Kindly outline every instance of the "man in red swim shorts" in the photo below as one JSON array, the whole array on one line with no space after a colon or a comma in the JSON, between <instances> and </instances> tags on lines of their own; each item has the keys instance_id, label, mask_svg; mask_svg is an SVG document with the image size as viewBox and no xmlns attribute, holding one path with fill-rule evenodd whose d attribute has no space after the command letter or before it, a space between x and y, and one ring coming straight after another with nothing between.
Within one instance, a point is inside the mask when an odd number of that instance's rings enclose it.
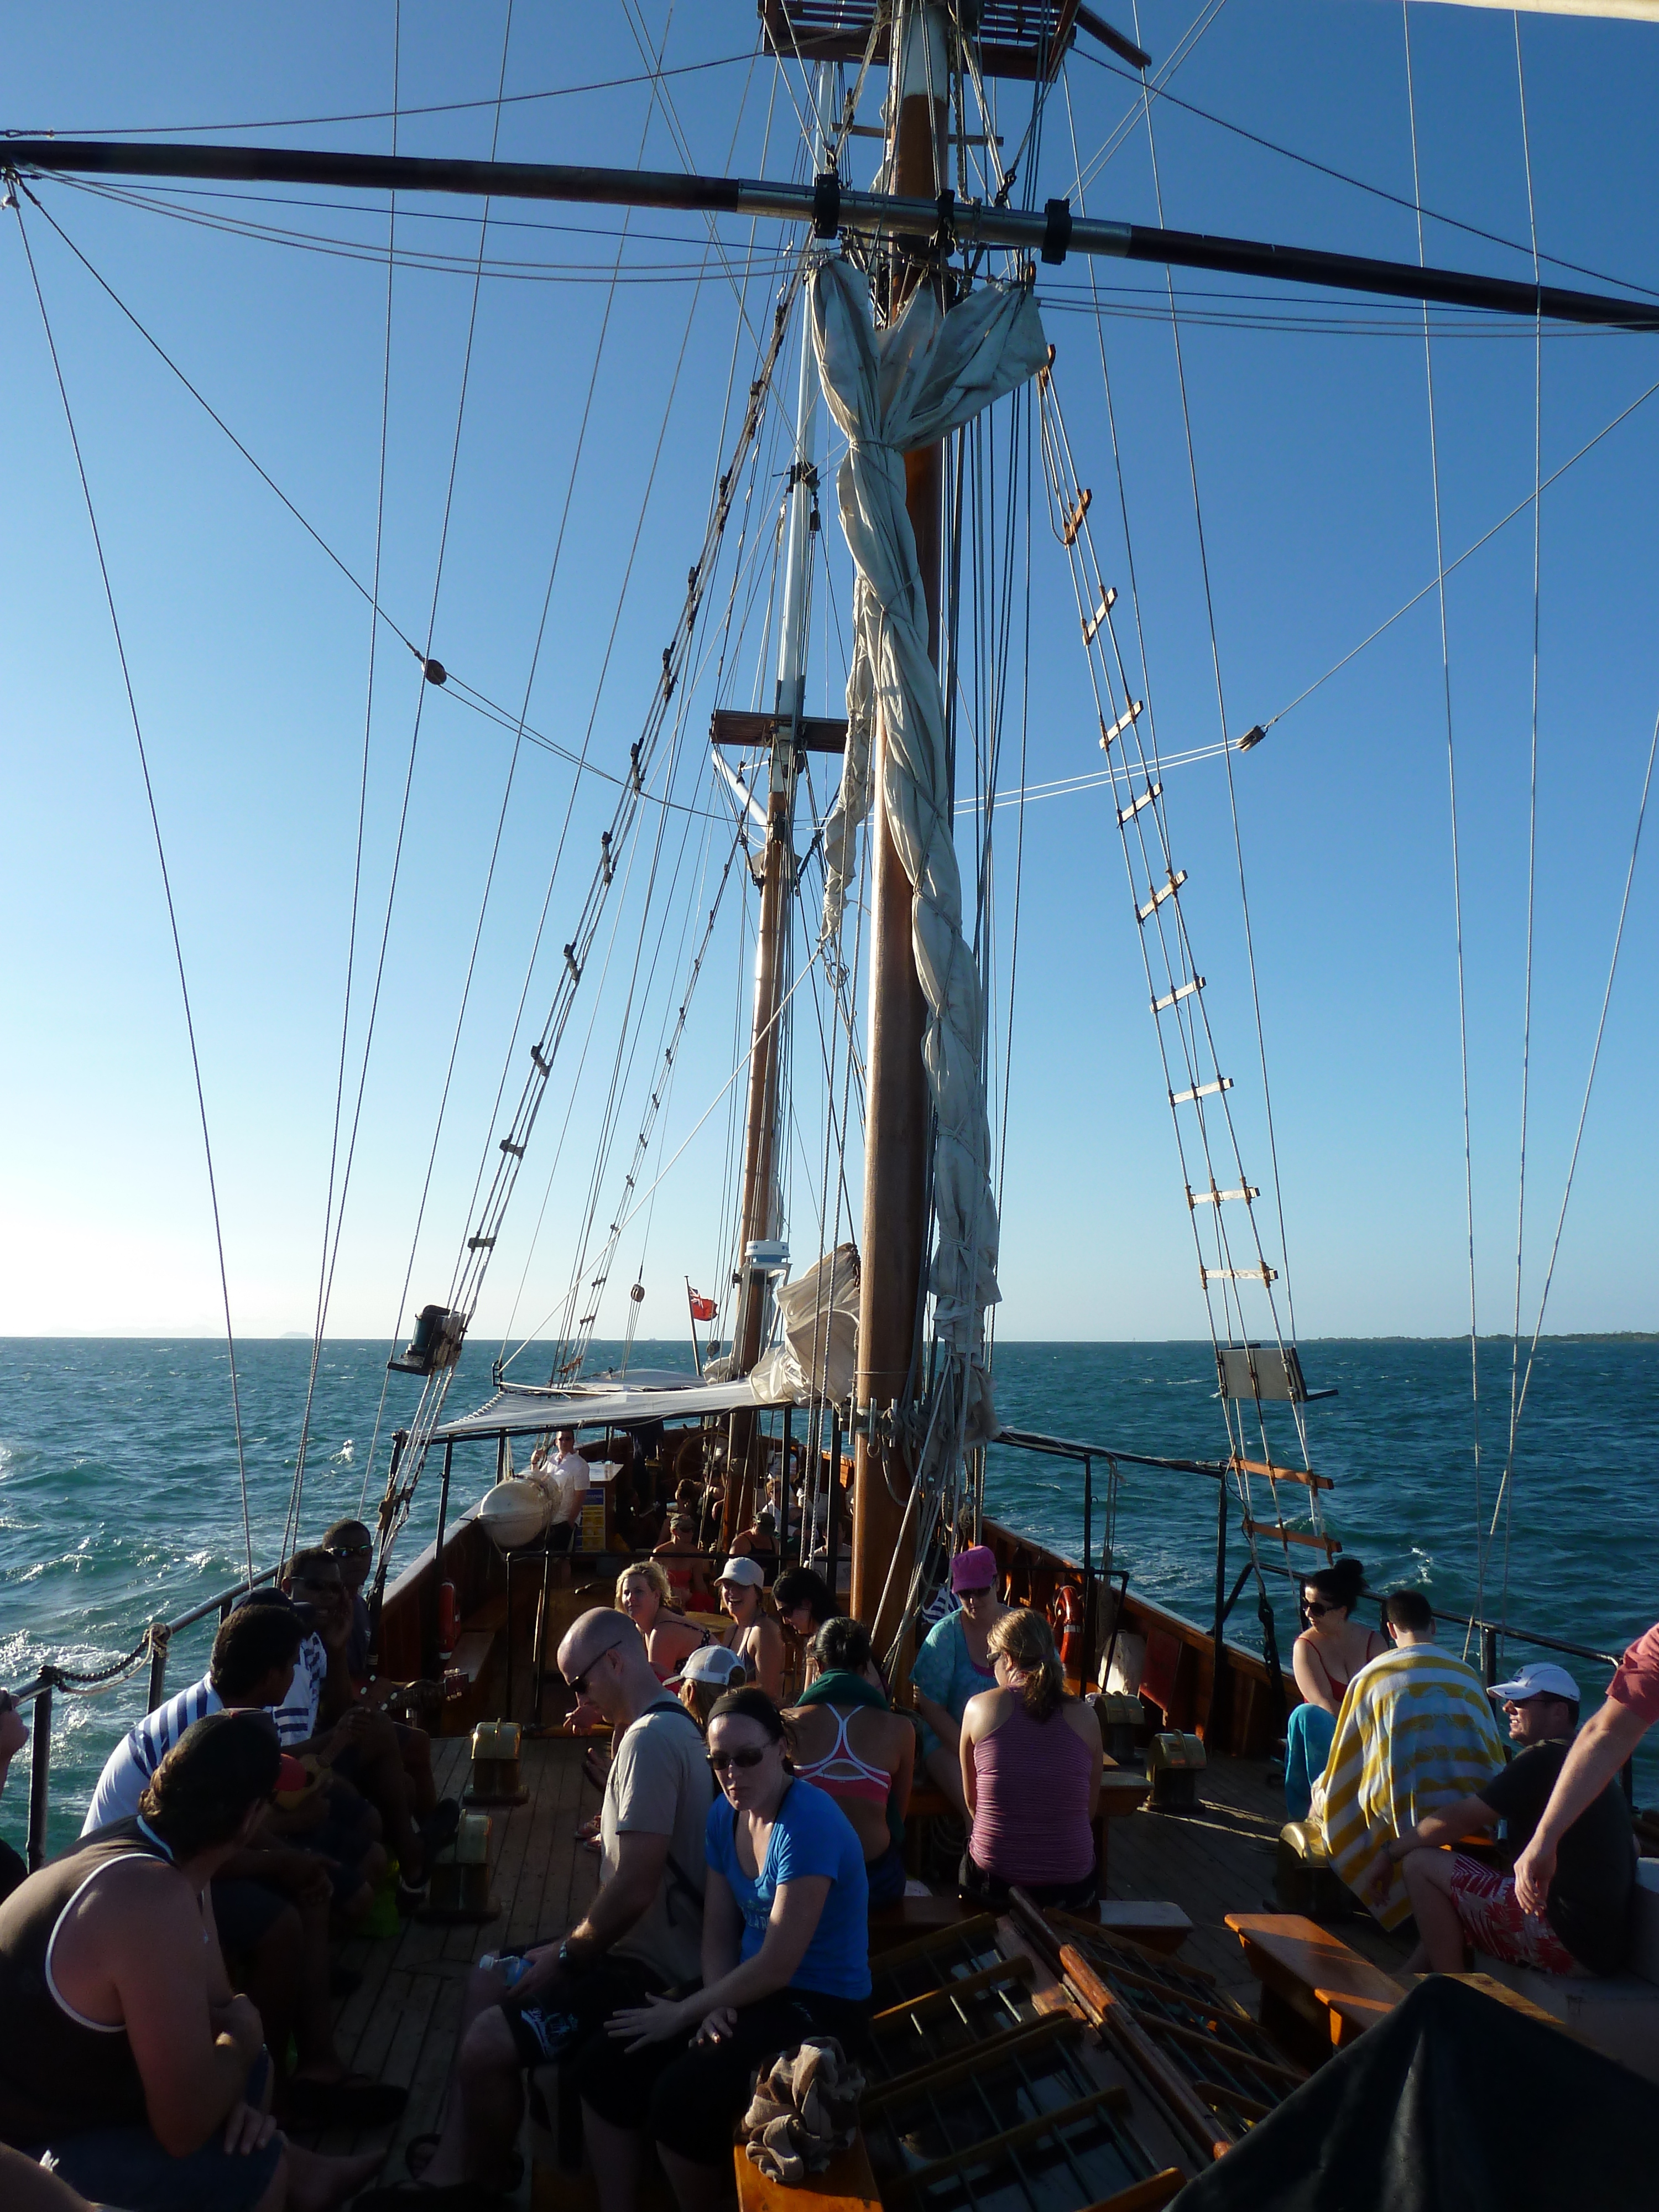
<instances>
[{"instance_id":1,"label":"man in red swim shorts","mask_svg":"<svg viewBox=\"0 0 1659 2212\"><path fill-rule=\"evenodd\" d=\"M1538 1662L1492 1691L1503 1702L1518 1755L1475 1795L1441 1808L1388 1845L1374 1869L1372 1882L1386 1887L1393 1863L1401 1863L1422 1939L1410 1967L1450 1972L1462 1971L1466 1943L1494 1958L1558 1974L1615 1972L1625 1961L1636 1854L1630 1816L1621 1792L1605 1783L1561 1838L1558 1864L1543 1899L1534 1908L1518 1893L1516 1877L1465 1854L1437 1848L1504 1820L1510 1843L1523 1847L1531 1840L1569 1755L1580 1709L1577 1684L1559 1665Z\"/></svg>"}]
</instances>

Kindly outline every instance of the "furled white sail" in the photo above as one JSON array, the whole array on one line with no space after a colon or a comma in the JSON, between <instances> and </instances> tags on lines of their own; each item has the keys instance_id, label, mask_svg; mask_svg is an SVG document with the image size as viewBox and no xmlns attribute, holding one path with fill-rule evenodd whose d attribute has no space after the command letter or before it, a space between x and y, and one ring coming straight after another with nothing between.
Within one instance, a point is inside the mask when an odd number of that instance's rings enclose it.
<instances>
[{"instance_id":1,"label":"furled white sail","mask_svg":"<svg viewBox=\"0 0 1659 2212\"><path fill-rule=\"evenodd\" d=\"M997 1301L998 1223L989 1177L988 1121L981 1071L982 1006L975 963L962 931L960 876L951 834L942 689L929 655L925 593L907 507L902 453L939 440L1034 374L1047 357L1042 322L1030 287L985 284L945 314L929 287L919 288L897 320L883 332L874 330L866 279L848 261L827 259L815 272L810 293L813 338L827 402L850 447L836 477L840 515L857 572L854 658L848 684L848 728L843 793L825 848L838 874L826 891L825 932L836 928L859 817L867 802L872 715L882 716L884 805L902 867L913 887L913 945L928 1016L922 1051L938 1122L934 1188L937 1237L933 1273L936 1334L954 1370L957 1413L935 1446L977 1442L995 1432L994 1414L979 1353L986 1309Z\"/></svg>"},{"instance_id":2,"label":"furled white sail","mask_svg":"<svg viewBox=\"0 0 1659 2212\"><path fill-rule=\"evenodd\" d=\"M1659 0L1448 0L1449 4L1477 5L1504 8L1506 11L1517 7L1524 12L1543 12L1585 16L1616 17L1659 22Z\"/></svg>"}]
</instances>

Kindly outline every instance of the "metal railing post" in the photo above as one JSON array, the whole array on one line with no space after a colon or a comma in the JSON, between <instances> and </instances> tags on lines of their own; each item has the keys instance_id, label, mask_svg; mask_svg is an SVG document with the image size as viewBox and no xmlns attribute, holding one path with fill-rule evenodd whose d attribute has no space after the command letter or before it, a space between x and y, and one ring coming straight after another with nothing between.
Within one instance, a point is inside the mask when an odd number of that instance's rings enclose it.
<instances>
[{"instance_id":1,"label":"metal railing post","mask_svg":"<svg viewBox=\"0 0 1659 2212\"><path fill-rule=\"evenodd\" d=\"M164 1701L167 1669L171 1632L165 1622L152 1622L149 1631L150 1660L146 1713L155 1712Z\"/></svg>"},{"instance_id":2,"label":"metal railing post","mask_svg":"<svg viewBox=\"0 0 1659 2212\"><path fill-rule=\"evenodd\" d=\"M50 1686L41 1688L34 1700L32 1718L32 1752L26 1858L31 1874L45 1863L49 1800L52 1693Z\"/></svg>"}]
</instances>

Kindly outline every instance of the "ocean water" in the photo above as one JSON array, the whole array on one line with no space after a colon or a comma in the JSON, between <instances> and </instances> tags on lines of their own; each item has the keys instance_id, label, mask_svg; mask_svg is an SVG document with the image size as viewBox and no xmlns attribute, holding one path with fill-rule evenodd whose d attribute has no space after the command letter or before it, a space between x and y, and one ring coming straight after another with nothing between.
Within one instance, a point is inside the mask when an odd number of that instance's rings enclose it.
<instances>
[{"instance_id":1,"label":"ocean water","mask_svg":"<svg viewBox=\"0 0 1659 2212\"><path fill-rule=\"evenodd\" d=\"M44 1660L88 1670L130 1649L149 1619L173 1617L232 1581L242 1569L242 1518L223 1346L201 1341L17 1340L6 1345L10 1380L0 1405L0 1683L27 1680ZM1488 1615L1613 1654L1659 1614L1659 1340L1548 1340L1540 1347L1519 1437L1509 1522L1507 1600L1502 1526L1486 1570ZM1374 1588L1412 1581L1448 1610L1472 1610L1478 1577L1468 1346L1455 1340L1317 1341L1303 1350L1310 1386L1340 1392L1306 1408L1314 1468L1336 1482L1325 1501L1329 1527L1365 1565ZM1003 1344L996 1351L997 1405L1008 1425L1129 1451L1214 1459L1224 1448L1211 1352L1205 1343ZM1136 1588L1206 1621L1213 1604L1216 1487L1200 1476L1124 1468L1111 1509L1115 1559ZM328 1343L318 1374L301 1519L307 1538L358 1508L384 1380L384 1344ZM305 1395L310 1345L287 1340L242 1344L239 1358L255 1565L269 1565L281 1540ZM143 1672L107 1692L54 1701L52 1841L70 1838L105 1756L143 1704ZM1081 1468L1000 1447L989 1455L988 1501L997 1516L1080 1556ZM1481 1344L1482 1516L1490 1518L1508 1436L1509 1345ZM449 1404L459 1412L489 1395L488 1347L465 1353ZM373 1482L378 1496L392 1424L409 1418L419 1385L392 1376ZM492 1480L493 1454L481 1446L456 1455L455 1494L464 1505ZM175 1646L168 1680L179 1687L204 1670L211 1619ZM0 1832L21 1842L27 1798L27 1753L0 1803ZM429 1536L435 1511L435 1464L403 1543L405 1558ZM638 1345L635 1364L690 1368L686 1346ZM1296 1627L1291 1586L1270 1581L1282 1654ZM1245 1594L1229 1632L1259 1643L1253 1597ZM1659 1799L1659 1752L1638 1764L1638 1796ZM1608 1669L1572 1662L1588 1701L1600 1698ZM1108 1474L1097 1466L1095 1543L1106 1535ZM1273 1454L1289 1452L1289 1418L1280 1409ZM1244 1562L1236 1516L1229 1543L1232 1573ZM1511 1640L1505 1663L1540 1655ZM595 1346L596 1367L619 1348Z\"/></svg>"}]
</instances>

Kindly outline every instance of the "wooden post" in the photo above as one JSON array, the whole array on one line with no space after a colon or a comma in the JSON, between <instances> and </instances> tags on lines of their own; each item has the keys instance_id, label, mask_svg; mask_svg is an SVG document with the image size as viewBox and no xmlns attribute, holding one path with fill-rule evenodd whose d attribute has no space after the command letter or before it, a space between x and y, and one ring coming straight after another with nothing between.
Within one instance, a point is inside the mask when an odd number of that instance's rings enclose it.
<instances>
[{"instance_id":1,"label":"wooden post","mask_svg":"<svg viewBox=\"0 0 1659 2212\"><path fill-rule=\"evenodd\" d=\"M1224 1652L1224 1627L1226 1614L1227 1529L1230 1495L1225 1480L1218 1484L1218 1498L1212 1644L1212 1684L1204 1732L1206 1749L1217 1755L1224 1748L1224 1738L1227 1722L1231 1685Z\"/></svg>"},{"instance_id":2,"label":"wooden post","mask_svg":"<svg viewBox=\"0 0 1659 2212\"><path fill-rule=\"evenodd\" d=\"M870 833L872 843L869 1036L857 1407L884 1409L905 1395L920 1310L926 1237L931 1107L921 1052L927 1008L915 966L912 933L913 890L894 843L882 795L886 732L878 712ZM878 1650L899 1623L908 1591L915 1547L906 1528L906 1498L913 1472L900 1454L884 1457L861 1427L855 1439L851 1611L867 1624ZM941 9L929 6L908 11L895 40L893 85L898 108L890 180L892 193L935 200L947 176L948 106L947 88ZM906 455L907 511L914 531L927 612L930 655L938 667L943 447L936 445ZM898 241L894 249L890 312L897 313L924 265ZM930 79L919 58L931 40L938 50ZM885 1588L889 1598L881 1620L874 1617ZM906 1673L902 1655L894 1680Z\"/></svg>"}]
</instances>

